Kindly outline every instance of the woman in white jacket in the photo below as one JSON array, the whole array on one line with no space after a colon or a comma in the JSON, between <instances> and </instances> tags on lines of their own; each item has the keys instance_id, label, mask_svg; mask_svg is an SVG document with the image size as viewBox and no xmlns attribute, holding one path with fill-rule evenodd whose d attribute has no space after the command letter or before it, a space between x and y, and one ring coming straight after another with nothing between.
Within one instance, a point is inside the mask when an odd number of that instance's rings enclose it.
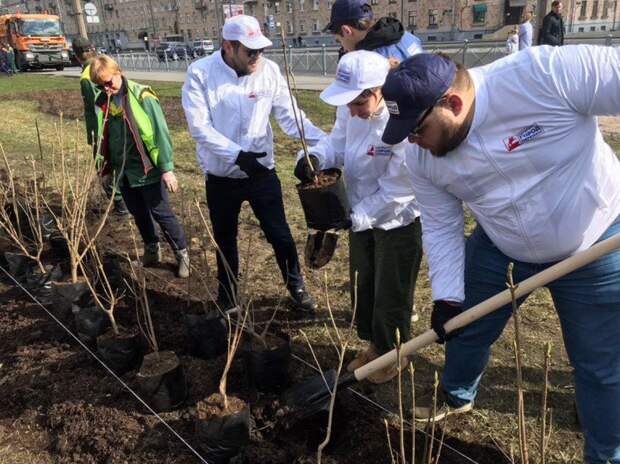
<instances>
[{"instance_id":1,"label":"woman in white jacket","mask_svg":"<svg viewBox=\"0 0 620 464\"><path fill-rule=\"evenodd\" d=\"M355 309L358 336L369 343L347 367L350 372L395 347L397 328L402 342L409 339L414 290L422 254L419 214L405 157L406 142L395 145L387 145L380 140L390 115L382 98L381 88L390 69L389 61L375 52L356 51L345 54L338 65L335 81L321 93L321 99L332 106L348 106L349 111L338 111L336 122L330 134L312 148L311 168L304 157L300 157L294 173L303 182L310 182L319 170L343 166L351 212L352 229L349 237L351 301ZM396 366L389 367L369 377L372 382L379 383L387 382L397 374Z\"/></svg>"}]
</instances>

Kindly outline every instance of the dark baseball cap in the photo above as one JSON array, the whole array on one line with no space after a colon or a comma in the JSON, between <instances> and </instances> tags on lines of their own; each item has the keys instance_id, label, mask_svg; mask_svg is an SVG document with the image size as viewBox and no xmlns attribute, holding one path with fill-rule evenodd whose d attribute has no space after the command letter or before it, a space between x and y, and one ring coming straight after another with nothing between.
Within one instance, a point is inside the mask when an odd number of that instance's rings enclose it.
<instances>
[{"instance_id":1,"label":"dark baseball cap","mask_svg":"<svg viewBox=\"0 0 620 464\"><path fill-rule=\"evenodd\" d=\"M416 128L419 121L424 112L435 105L452 84L456 74L456 65L452 60L442 55L427 53L419 53L403 61L395 70L388 74L382 91L390 116L382 137L383 142L391 145L399 143L405 139Z\"/></svg>"},{"instance_id":2,"label":"dark baseball cap","mask_svg":"<svg viewBox=\"0 0 620 464\"><path fill-rule=\"evenodd\" d=\"M372 9L369 4L368 0L336 0L332 6L330 20L326 27L323 30L323 32L333 31L338 26L346 22L356 20L372 18L373 14Z\"/></svg>"},{"instance_id":3,"label":"dark baseball cap","mask_svg":"<svg viewBox=\"0 0 620 464\"><path fill-rule=\"evenodd\" d=\"M75 53L79 53L90 50L95 48L91 41L88 39L82 37L78 37L74 39L73 38L72 45L73 50Z\"/></svg>"}]
</instances>

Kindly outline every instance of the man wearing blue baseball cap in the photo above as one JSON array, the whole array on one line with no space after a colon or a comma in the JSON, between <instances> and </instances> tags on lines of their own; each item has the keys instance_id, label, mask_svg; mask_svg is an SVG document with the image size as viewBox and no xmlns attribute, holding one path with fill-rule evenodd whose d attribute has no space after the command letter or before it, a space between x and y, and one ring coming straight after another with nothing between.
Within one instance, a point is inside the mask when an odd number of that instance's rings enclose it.
<instances>
[{"instance_id":1,"label":"man wearing blue baseball cap","mask_svg":"<svg viewBox=\"0 0 620 464\"><path fill-rule=\"evenodd\" d=\"M361 50L374 51L387 58L393 57L400 61L422 51L421 41L415 36L409 32L405 31L402 25L398 19L384 16L375 22L372 9L367 0L336 0L332 7L330 20L324 31L333 33L336 39L341 45L345 53L355 50Z\"/></svg>"},{"instance_id":2,"label":"man wearing blue baseball cap","mask_svg":"<svg viewBox=\"0 0 620 464\"><path fill-rule=\"evenodd\" d=\"M383 90L390 116L382 141L395 144L408 137L410 143L407 163L413 174L414 193L420 205L424 248L428 258L434 305L430 323L442 342L447 340L445 366L441 382L442 404L433 415L433 407L416 407L416 418L424 421L471 409L494 341L499 337L512 312L510 304L465 327L459 334L446 334L443 327L447 320L505 289L507 266L512 261L515 282L522 281L553 264L620 232L620 161L603 139L596 116L620 114L620 48L580 45L557 48L544 46L527 49L486 66L467 70L440 55L421 54L404 61L386 80ZM576 401L585 440L584 460L591 464L620 463L620 256L618 250L548 285L560 320L566 350L574 370ZM463 202L469 207L478 224L473 233L465 240Z\"/></svg>"}]
</instances>

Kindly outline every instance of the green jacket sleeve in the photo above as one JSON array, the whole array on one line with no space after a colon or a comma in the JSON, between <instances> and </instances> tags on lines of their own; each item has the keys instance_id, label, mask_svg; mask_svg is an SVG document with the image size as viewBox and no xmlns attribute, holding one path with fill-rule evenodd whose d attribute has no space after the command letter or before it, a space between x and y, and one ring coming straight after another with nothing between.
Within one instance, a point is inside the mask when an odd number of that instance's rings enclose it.
<instances>
[{"instance_id":1,"label":"green jacket sleeve","mask_svg":"<svg viewBox=\"0 0 620 464\"><path fill-rule=\"evenodd\" d=\"M97 110L95 104L96 94L96 90L92 82L87 79L80 79L81 93L84 105L84 116L87 134L87 142L90 146L97 142L98 134L98 127Z\"/></svg>"},{"instance_id":2,"label":"green jacket sleeve","mask_svg":"<svg viewBox=\"0 0 620 464\"><path fill-rule=\"evenodd\" d=\"M164 115L158 100L150 95L146 95L143 100L142 107L150 119L153 127L155 143L159 150L157 164L157 168L162 172L172 171L174 169L173 160L173 150L169 132Z\"/></svg>"}]
</instances>

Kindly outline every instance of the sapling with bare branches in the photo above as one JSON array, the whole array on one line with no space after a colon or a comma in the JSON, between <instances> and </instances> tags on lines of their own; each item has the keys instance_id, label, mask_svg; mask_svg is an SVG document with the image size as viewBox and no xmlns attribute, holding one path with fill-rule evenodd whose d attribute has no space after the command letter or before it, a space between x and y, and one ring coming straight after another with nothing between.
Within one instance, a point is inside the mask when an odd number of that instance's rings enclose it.
<instances>
[{"instance_id":1,"label":"sapling with bare branches","mask_svg":"<svg viewBox=\"0 0 620 464\"><path fill-rule=\"evenodd\" d=\"M516 368L516 375L518 402L518 421L519 445L522 464L529 464L529 456L527 438L527 433L525 421L525 411L523 393L522 362L521 339L520 317L518 309L515 293L519 285L514 285L513 276L513 271L514 265L511 261L508 266L507 273L507 280L506 284L510 292L511 296L512 311L515 329L515 337L513 345L515 354Z\"/></svg>"},{"instance_id":2,"label":"sapling with bare branches","mask_svg":"<svg viewBox=\"0 0 620 464\"><path fill-rule=\"evenodd\" d=\"M29 163L31 176L24 185L17 185L14 170L11 166L3 146L0 143L0 150L7 179L0 180L0 229L14 246L18 248L25 256L35 261L41 272L45 273L45 268L41 260L41 256L45 245L42 215L42 193L39 185L40 181L36 161L31 159Z\"/></svg>"},{"instance_id":3,"label":"sapling with bare branches","mask_svg":"<svg viewBox=\"0 0 620 464\"><path fill-rule=\"evenodd\" d=\"M88 266L83 261L80 264L84 280L97 307L105 313L109 320L114 333L119 336L119 331L114 312L119 303L124 297L124 291L114 288L105 269L97 246L93 244L90 250L90 255L91 259Z\"/></svg>"},{"instance_id":4,"label":"sapling with bare branches","mask_svg":"<svg viewBox=\"0 0 620 464\"><path fill-rule=\"evenodd\" d=\"M52 152L51 179L51 187L59 198L60 205L58 210L46 199L45 201L47 208L54 219L57 228L60 234L66 242L69 254L72 283L78 283L78 271L82 262L103 229L112 207L114 194L116 190L116 181L106 209L93 228L94 232L86 237L88 224L87 217L90 194L97 178L96 159L89 154L85 154L76 147L70 158L64 148L62 112L60 117L58 137L59 141L59 153Z\"/></svg>"},{"instance_id":5,"label":"sapling with bare branches","mask_svg":"<svg viewBox=\"0 0 620 464\"><path fill-rule=\"evenodd\" d=\"M338 328L331 306L328 289L328 278L326 270L324 273L324 289L327 308L331 325L331 332L325 323L324 328L330 341L332 346L336 352L338 361L333 386L330 386L316 354L305 331L300 330L300 332L305 339L317 368L329 393L329 408L325 438L319 445L317 449L317 463L321 464L323 452L331 440L335 402L338 391L338 383L344 363L344 359L348 349L354 337L353 325L355 320L355 316L357 304L357 271L354 277L354 290L353 313L351 321L346 334Z\"/></svg>"}]
</instances>

